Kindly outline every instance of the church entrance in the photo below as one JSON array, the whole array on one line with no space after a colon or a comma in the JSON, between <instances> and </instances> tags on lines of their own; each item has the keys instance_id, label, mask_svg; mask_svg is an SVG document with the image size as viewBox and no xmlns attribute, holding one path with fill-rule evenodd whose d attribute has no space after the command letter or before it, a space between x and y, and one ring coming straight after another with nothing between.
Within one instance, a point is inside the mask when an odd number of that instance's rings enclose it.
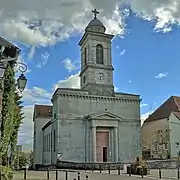
<instances>
[{"instance_id":1,"label":"church entrance","mask_svg":"<svg viewBox=\"0 0 180 180\"><path fill-rule=\"evenodd\" d=\"M109 131L110 130L106 129L99 130L101 129L97 130L96 135L96 154L97 162L107 162L108 160L108 155L109 139Z\"/></svg>"},{"instance_id":2,"label":"church entrance","mask_svg":"<svg viewBox=\"0 0 180 180\"><path fill-rule=\"evenodd\" d=\"M103 147L103 162L107 162L107 154L108 150L107 152L107 147Z\"/></svg>"}]
</instances>

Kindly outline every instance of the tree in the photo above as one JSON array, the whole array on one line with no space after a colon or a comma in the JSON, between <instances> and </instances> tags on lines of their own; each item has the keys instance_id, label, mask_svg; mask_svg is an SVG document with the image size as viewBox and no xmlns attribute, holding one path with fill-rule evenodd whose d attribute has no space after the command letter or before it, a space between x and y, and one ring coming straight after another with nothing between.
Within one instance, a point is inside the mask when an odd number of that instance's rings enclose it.
<instances>
[{"instance_id":1,"label":"tree","mask_svg":"<svg viewBox=\"0 0 180 180\"><path fill-rule=\"evenodd\" d=\"M13 65L12 63L8 63L4 74L3 96L2 103L2 121L0 129L1 131L0 150L2 161L2 165L7 165L7 157L8 149L10 142L10 138L13 132L14 124L13 124L15 101L15 89L14 70Z\"/></svg>"},{"instance_id":2,"label":"tree","mask_svg":"<svg viewBox=\"0 0 180 180\"><path fill-rule=\"evenodd\" d=\"M33 158L32 154L33 155L32 151L30 152L22 152L16 153L15 162L15 168L18 169L22 169L24 167L28 165L31 169L32 166Z\"/></svg>"},{"instance_id":3,"label":"tree","mask_svg":"<svg viewBox=\"0 0 180 180\"><path fill-rule=\"evenodd\" d=\"M2 105L2 112L1 110L2 116L2 122L0 128L1 133L0 146L0 158L2 161L2 165L7 165L9 147L10 147L11 153L11 163L13 166L14 162L14 159L17 141L18 134L19 128L23 118L22 107L22 103L21 98L16 91L16 86L14 76L15 75L14 71L14 67L13 63L8 63L4 74L3 90Z\"/></svg>"},{"instance_id":4,"label":"tree","mask_svg":"<svg viewBox=\"0 0 180 180\"><path fill-rule=\"evenodd\" d=\"M14 114L13 119L14 123L14 127L11 138L10 138L11 154L11 161L10 163L13 168L14 165L14 161L15 157L16 147L18 136L18 132L23 119L23 115L22 110L23 106L22 105L23 101L22 103L21 98L22 98L16 91L15 96L15 104L16 102L14 109Z\"/></svg>"}]
</instances>

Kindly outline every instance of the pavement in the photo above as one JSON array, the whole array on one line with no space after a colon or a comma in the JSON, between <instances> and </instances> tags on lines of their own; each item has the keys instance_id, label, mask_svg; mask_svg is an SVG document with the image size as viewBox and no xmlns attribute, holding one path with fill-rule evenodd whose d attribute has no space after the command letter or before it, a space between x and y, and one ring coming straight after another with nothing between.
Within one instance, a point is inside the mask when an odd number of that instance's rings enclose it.
<instances>
[{"instance_id":1,"label":"pavement","mask_svg":"<svg viewBox=\"0 0 180 180\"><path fill-rule=\"evenodd\" d=\"M125 175L125 171L121 171L121 176L120 174L119 176L117 171L111 171L111 174L108 173L108 171L104 171L100 173L99 171L93 171L95 172L89 171L79 171L80 173L80 180L86 180L86 175L88 175L88 180L132 180L142 179L142 177L140 176L138 176L134 175L130 176L126 174ZM45 171L28 171L27 174L27 180L47 180L47 172ZM178 179L177 176L177 170L175 169L170 170L166 169L168 170L162 170L161 174L162 176L161 180L171 180ZM73 170L70 172L68 172L68 178L66 179L66 173L63 171L59 171L58 174L58 180L76 180L74 179L78 180L78 172ZM150 173L150 175L146 176L143 177L143 179L146 180L158 180L159 178L159 170L151 170ZM24 178L24 172L22 171L20 172L15 172L13 180L23 180ZM50 180L56 180L56 172L54 171L50 171Z\"/></svg>"}]
</instances>

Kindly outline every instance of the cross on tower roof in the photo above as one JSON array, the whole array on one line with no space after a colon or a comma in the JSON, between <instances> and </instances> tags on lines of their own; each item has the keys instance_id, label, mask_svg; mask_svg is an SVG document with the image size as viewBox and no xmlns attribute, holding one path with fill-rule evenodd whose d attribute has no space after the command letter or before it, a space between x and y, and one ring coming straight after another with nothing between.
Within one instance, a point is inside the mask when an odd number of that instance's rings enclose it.
<instances>
[{"instance_id":1,"label":"cross on tower roof","mask_svg":"<svg viewBox=\"0 0 180 180\"><path fill-rule=\"evenodd\" d=\"M94 19L98 18L97 17L97 13L98 14L100 13L95 9L91 11L94 13Z\"/></svg>"}]
</instances>

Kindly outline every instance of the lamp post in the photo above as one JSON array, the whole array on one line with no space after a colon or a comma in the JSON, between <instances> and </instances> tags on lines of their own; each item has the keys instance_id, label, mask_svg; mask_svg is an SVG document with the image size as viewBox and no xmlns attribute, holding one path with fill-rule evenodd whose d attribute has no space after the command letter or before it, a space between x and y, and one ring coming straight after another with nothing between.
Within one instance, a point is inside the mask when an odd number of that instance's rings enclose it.
<instances>
[{"instance_id":1,"label":"lamp post","mask_svg":"<svg viewBox=\"0 0 180 180\"><path fill-rule=\"evenodd\" d=\"M17 81L17 85L20 92L23 92L25 88L27 83L27 79L24 74L24 72L28 71L27 70L27 66L23 63L17 62L16 64L18 65L18 69L21 73L22 74L18 77Z\"/></svg>"},{"instance_id":2,"label":"lamp post","mask_svg":"<svg viewBox=\"0 0 180 180\"><path fill-rule=\"evenodd\" d=\"M21 73L21 74L17 80L17 86L20 92L24 92L23 91L25 88L27 83L27 79L23 73L27 71L27 67L24 63L18 62L17 61L18 58L20 53L20 49L6 40L4 38L0 37L0 79L2 79L3 78L7 63L10 62L12 62L18 69Z\"/></svg>"},{"instance_id":3,"label":"lamp post","mask_svg":"<svg viewBox=\"0 0 180 180\"><path fill-rule=\"evenodd\" d=\"M23 92L25 88L27 83L27 79L24 74L24 72L28 71L27 70L27 66L23 63L17 62L15 62L15 64L18 68L18 69L21 73L22 74L18 77L17 82L17 86L20 92ZM3 78L6 67L6 64L0 60L0 79L1 79Z\"/></svg>"}]
</instances>

